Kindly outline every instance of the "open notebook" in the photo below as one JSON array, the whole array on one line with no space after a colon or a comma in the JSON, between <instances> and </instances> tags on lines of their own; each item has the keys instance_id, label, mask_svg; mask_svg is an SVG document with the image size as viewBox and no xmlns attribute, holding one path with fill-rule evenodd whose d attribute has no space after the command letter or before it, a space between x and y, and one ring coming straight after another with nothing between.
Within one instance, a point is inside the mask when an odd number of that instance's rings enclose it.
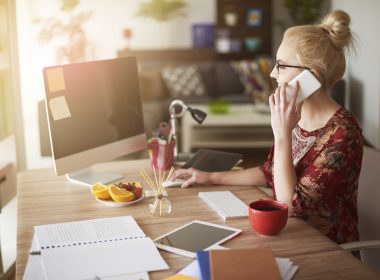
<instances>
[{"instance_id":1,"label":"open notebook","mask_svg":"<svg viewBox=\"0 0 380 280\"><path fill-rule=\"evenodd\" d=\"M29 259L25 275L36 274L35 270L40 270L41 275L40 279L91 279L115 276L140 274L149 271L168 269L167 265L160 255L152 240L145 235L131 215L121 217L98 219L66 223L36 226L31 255Z\"/></svg>"}]
</instances>

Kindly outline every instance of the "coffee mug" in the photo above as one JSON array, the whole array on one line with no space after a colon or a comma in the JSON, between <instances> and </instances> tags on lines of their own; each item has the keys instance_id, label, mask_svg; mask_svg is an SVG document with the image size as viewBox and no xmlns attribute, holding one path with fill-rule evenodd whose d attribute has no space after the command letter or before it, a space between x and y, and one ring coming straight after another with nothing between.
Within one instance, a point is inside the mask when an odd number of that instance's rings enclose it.
<instances>
[{"instance_id":1,"label":"coffee mug","mask_svg":"<svg viewBox=\"0 0 380 280\"><path fill-rule=\"evenodd\" d=\"M249 205L249 221L252 227L258 234L265 235L275 235L279 233L285 226L287 222L288 216L288 207L286 203L269 199L271 200L260 200L253 202Z\"/></svg>"}]
</instances>

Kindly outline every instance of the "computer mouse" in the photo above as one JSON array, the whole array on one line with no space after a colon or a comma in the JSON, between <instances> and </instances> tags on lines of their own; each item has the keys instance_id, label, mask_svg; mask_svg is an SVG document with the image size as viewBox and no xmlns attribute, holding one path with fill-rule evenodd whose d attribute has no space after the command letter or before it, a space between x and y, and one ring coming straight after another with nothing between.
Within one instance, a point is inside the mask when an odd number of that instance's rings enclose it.
<instances>
[{"instance_id":1,"label":"computer mouse","mask_svg":"<svg viewBox=\"0 0 380 280\"><path fill-rule=\"evenodd\" d=\"M173 187L181 187L181 185L187 180L179 179L175 179L174 181L170 180L163 182L163 186L166 188Z\"/></svg>"}]
</instances>

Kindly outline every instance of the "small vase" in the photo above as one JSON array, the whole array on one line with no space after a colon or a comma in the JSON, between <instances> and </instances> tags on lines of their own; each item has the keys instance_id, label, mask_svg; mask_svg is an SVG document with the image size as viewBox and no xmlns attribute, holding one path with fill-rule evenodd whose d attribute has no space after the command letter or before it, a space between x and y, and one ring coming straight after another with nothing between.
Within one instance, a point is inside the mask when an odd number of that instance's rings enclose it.
<instances>
[{"instance_id":1,"label":"small vase","mask_svg":"<svg viewBox=\"0 0 380 280\"><path fill-rule=\"evenodd\" d=\"M154 216L165 216L170 214L171 212L171 204L170 200L165 197L161 194L156 196L155 197L149 204L150 215L151 214Z\"/></svg>"}]
</instances>

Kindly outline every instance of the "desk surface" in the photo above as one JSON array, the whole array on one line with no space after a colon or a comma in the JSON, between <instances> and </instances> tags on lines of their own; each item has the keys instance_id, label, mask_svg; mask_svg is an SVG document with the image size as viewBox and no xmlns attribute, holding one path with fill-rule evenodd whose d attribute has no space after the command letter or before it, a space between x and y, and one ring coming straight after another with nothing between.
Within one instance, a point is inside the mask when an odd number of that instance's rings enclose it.
<instances>
[{"instance_id":1,"label":"desk surface","mask_svg":"<svg viewBox=\"0 0 380 280\"><path fill-rule=\"evenodd\" d=\"M149 198L145 198L141 202L125 207L111 207L97 202L87 188L69 183L64 176L56 177L51 169L43 169L21 172L18 177L18 218L17 243L16 279L22 279L28 257L34 230L33 225L67 222L71 221L115 216L132 215L145 233L153 239L190 221L196 219L243 229L243 233L222 245L230 248L271 247L276 257L287 257L300 267L294 278L295 279L379 279L379 275L353 257L316 230L300 219L290 218L286 227L278 236L268 237L258 236L249 224L248 219L233 219L225 222L198 197L198 191L221 190L231 190L247 204L254 200L267 197L262 191L255 187L201 186L184 189L174 188L168 190L169 198L172 203L172 214L166 217L154 217L149 214L148 207ZM126 180L135 180L144 182L139 174L140 168L144 167L148 172L149 164L148 160L136 160L95 165L94 169L105 171L114 171L124 173ZM171 274L180 268L190 263L191 259L170 253L161 251L171 270L150 273L151 279L160 279Z\"/></svg>"}]
</instances>

